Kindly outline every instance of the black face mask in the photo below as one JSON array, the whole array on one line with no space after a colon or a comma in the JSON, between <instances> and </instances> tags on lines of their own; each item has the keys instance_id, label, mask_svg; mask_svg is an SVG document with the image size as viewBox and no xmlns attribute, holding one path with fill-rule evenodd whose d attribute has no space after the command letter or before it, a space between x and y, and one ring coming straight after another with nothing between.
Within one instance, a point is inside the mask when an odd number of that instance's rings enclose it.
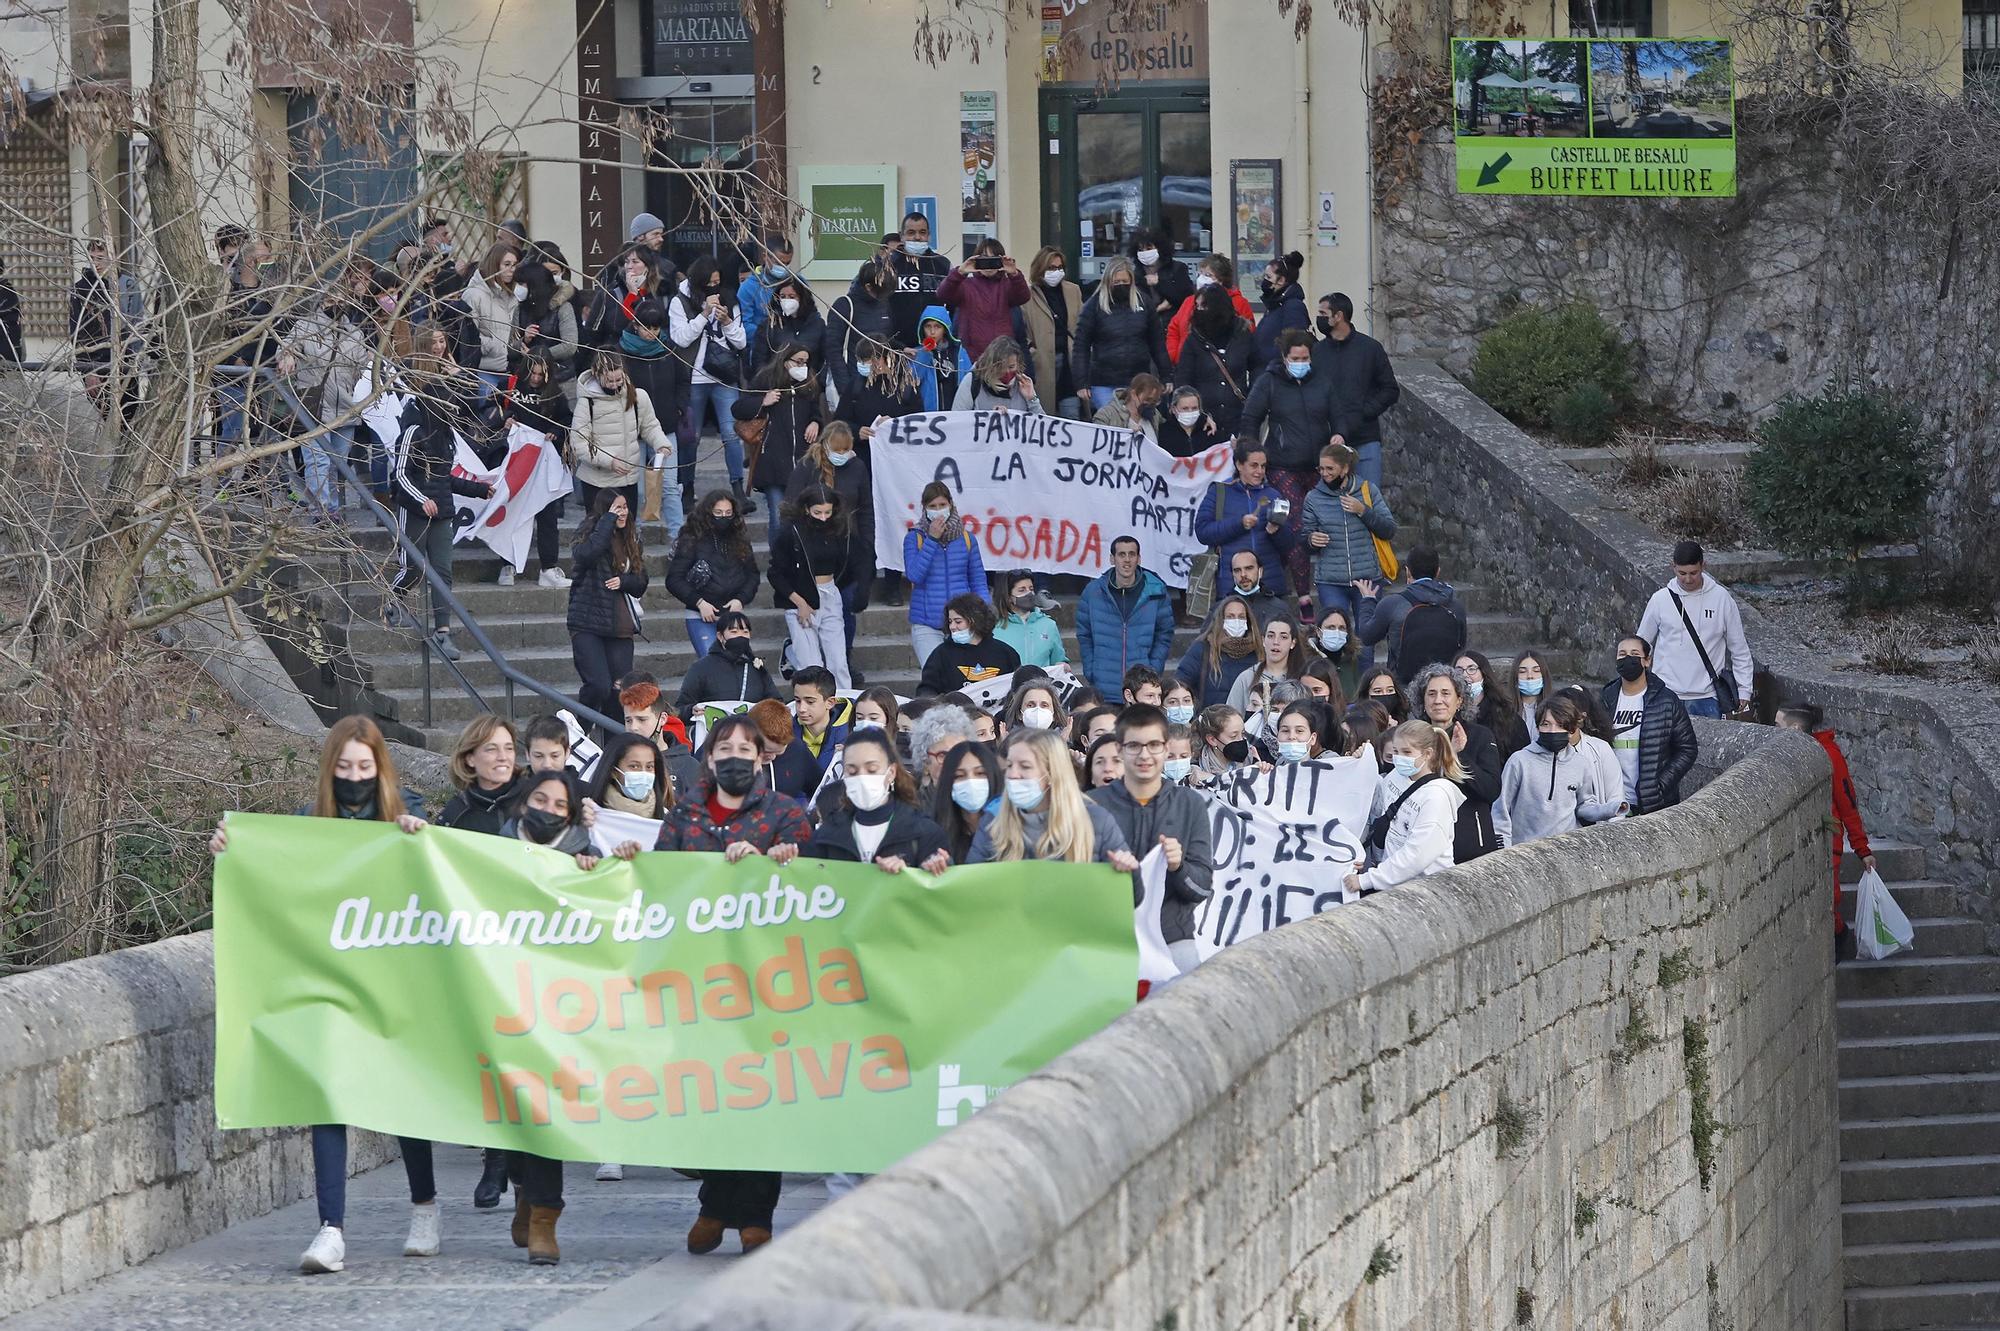
<instances>
[{"instance_id":1,"label":"black face mask","mask_svg":"<svg viewBox=\"0 0 2000 1331\"><path fill-rule=\"evenodd\" d=\"M1537 732L1537 743L1545 750L1552 753L1559 753L1570 745L1570 736L1564 732Z\"/></svg>"},{"instance_id":2,"label":"black face mask","mask_svg":"<svg viewBox=\"0 0 2000 1331\"><path fill-rule=\"evenodd\" d=\"M755 762L747 758L734 757L716 759L712 765L716 786L725 793L735 797L741 797L747 794L754 784L757 770Z\"/></svg>"},{"instance_id":3,"label":"black face mask","mask_svg":"<svg viewBox=\"0 0 2000 1331\"><path fill-rule=\"evenodd\" d=\"M1132 286L1128 283L1113 283L1110 289L1112 300L1116 303L1123 303L1129 296Z\"/></svg>"},{"instance_id":4,"label":"black face mask","mask_svg":"<svg viewBox=\"0 0 2000 1331\"><path fill-rule=\"evenodd\" d=\"M530 808L520 814L520 825L529 840L542 845L549 845L555 842L569 826L567 817L545 810Z\"/></svg>"},{"instance_id":5,"label":"black face mask","mask_svg":"<svg viewBox=\"0 0 2000 1331\"><path fill-rule=\"evenodd\" d=\"M1316 325L1322 336L1331 338L1332 334L1332 327L1330 319L1324 316L1321 316L1316 319Z\"/></svg>"},{"instance_id":6,"label":"black face mask","mask_svg":"<svg viewBox=\"0 0 2000 1331\"><path fill-rule=\"evenodd\" d=\"M354 812L371 806L377 801L378 783L377 779L355 780L335 776L332 783L333 793L337 807Z\"/></svg>"},{"instance_id":7,"label":"black face mask","mask_svg":"<svg viewBox=\"0 0 2000 1331\"><path fill-rule=\"evenodd\" d=\"M1222 755L1229 763L1241 763L1247 760L1249 755L1249 744L1246 738L1225 743L1222 748Z\"/></svg>"},{"instance_id":8,"label":"black face mask","mask_svg":"<svg viewBox=\"0 0 2000 1331\"><path fill-rule=\"evenodd\" d=\"M1141 406L1140 410L1141 418L1147 421L1155 421L1158 416L1158 409L1157 405L1151 404Z\"/></svg>"},{"instance_id":9,"label":"black face mask","mask_svg":"<svg viewBox=\"0 0 2000 1331\"><path fill-rule=\"evenodd\" d=\"M714 530L720 533L727 533L732 531L736 528L737 520L734 515L718 515L711 515L711 525Z\"/></svg>"},{"instance_id":10,"label":"black face mask","mask_svg":"<svg viewBox=\"0 0 2000 1331\"><path fill-rule=\"evenodd\" d=\"M1646 672L1640 657L1619 657L1616 663L1615 670L1620 679L1628 683L1635 682Z\"/></svg>"},{"instance_id":11,"label":"black face mask","mask_svg":"<svg viewBox=\"0 0 2000 1331\"><path fill-rule=\"evenodd\" d=\"M745 636L721 640L718 645L721 651L732 659L740 661L748 661L752 655L751 640Z\"/></svg>"},{"instance_id":12,"label":"black face mask","mask_svg":"<svg viewBox=\"0 0 2000 1331\"><path fill-rule=\"evenodd\" d=\"M1274 310L1280 307L1283 302L1284 290L1266 281L1262 287L1262 300L1267 309Z\"/></svg>"}]
</instances>

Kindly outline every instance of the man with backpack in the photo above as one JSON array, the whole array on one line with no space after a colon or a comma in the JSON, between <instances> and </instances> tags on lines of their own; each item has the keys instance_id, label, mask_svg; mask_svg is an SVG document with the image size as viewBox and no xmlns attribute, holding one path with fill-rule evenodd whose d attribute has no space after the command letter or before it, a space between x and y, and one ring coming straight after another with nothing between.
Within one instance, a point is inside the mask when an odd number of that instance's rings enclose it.
<instances>
[{"instance_id":1,"label":"man with backpack","mask_svg":"<svg viewBox=\"0 0 2000 1331\"><path fill-rule=\"evenodd\" d=\"M1399 683L1406 686L1419 670L1429 664L1451 664L1467 645L1467 615L1452 586L1439 578L1439 556L1433 548L1419 547L1411 551L1406 563L1411 580L1407 586L1384 598L1379 583L1365 578L1354 583L1360 594L1361 641L1368 646L1388 641L1388 665Z\"/></svg>"}]
</instances>

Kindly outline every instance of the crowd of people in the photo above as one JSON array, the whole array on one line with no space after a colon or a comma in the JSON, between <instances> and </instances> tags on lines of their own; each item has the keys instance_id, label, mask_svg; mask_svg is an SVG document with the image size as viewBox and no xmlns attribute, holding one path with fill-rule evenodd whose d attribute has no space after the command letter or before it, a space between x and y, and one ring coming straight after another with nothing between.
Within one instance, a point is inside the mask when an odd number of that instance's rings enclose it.
<instances>
[{"instance_id":1,"label":"crowd of people","mask_svg":"<svg viewBox=\"0 0 2000 1331\"><path fill-rule=\"evenodd\" d=\"M889 873L1021 860L1106 864L1131 874L1157 849L1166 869L1159 933L1182 971L1195 966L1198 909L1216 889L1210 803L1253 773L1314 761L1364 762L1375 783L1369 824L1343 886L1362 896L1522 843L1675 806L1698 755L1692 716L1740 716L1750 697L1753 664L1735 604L1692 541L1674 548L1672 577L1589 677L1563 678L1551 655L1530 649L1497 661L1480 649L1438 549L1396 549L1380 422L1398 391L1386 357L1335 292L1309 321L1293 254L1265 267L1259 314L1221 254L1184 267L1163 237L1148 232L1085 293L1060 250L1042 248L1024 272L991 238L957 266L933 251L925 218L913 214L830 302L794 273L789 242L773 237L733 285L713 258L668 262L657 217L640 215L626 250L580 288L554 246L499 241L473 266L457 265L431 229L409 257L445 340L403 372L452 382L451 413L496 409L563 435L586 510L565 576L542 545L543 579L566 586L581 702L617 721L587 776L574 770L563 720L475 720L452 755L456 795L436 823L546 845L596 863L587 829L603 809L656 822L654 844L615 849L853 860ZM1027 568L989 572L949 485L931 482L903 539L900 574L876 569L869 438L887 417L945 408L1060 413L1132 429L1174 455L1229 443L1234 471L1201 500L1197 533L1215 560L1202 615L1147 565L1137 536L1112 541L1109 568L1075 592L1073 661L1047 577ZM370 723L349 717L329 735L312 815L422 822ZM489 1206L513 1186L516 1242L536 1261L558 1261L559 1164L495 1151L474 1201ZM776 1173L708 1171L688 1249L712 1252L733 1228L747 1251L768 1241L782 1181ZM868 682L849 657L858 614L879 594L905 605L919 682L910 697ZM693 659L675 684L634 658L652 578L640 529L655 515L669 533L662 585L680 610ZM302 1261L307 1271L341 1267L341 1128L315 1129L322 1229ZM388 481L442 506L441 472L421 470L428 406L412 405ZM438 1232L426 1143L404 1151L415 1209L407 1252L436 1252ZM714 422L730 484L695 494L692 444ZM789 641L757 645L750 609L767 582ZM342 316L373 321L389 309L378 274ZM771 536L760 553L746 520L767 504ZM1815 713L1786 713L1837 752Z\"/></svg>"}]
</instances>

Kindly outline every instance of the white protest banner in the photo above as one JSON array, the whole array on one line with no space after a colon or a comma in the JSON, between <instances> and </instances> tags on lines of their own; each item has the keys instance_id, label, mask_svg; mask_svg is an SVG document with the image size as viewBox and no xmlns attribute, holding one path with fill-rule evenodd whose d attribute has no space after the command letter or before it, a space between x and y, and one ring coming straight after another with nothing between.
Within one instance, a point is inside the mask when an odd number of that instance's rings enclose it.
<instances>
[{"instance_id":1,"label":"white protest banner","mask_svg":"<svg viewBox=\"0 0 2000 1331\"><path fill-rule=\"evenodd\" d=\"M1166 944L1161 925L1161 911L1164 903L1167 866L1164 851L1157 845L1141 860L1137 875L1141 888L1140 900L1135 907L1135 928L1138 944L1138 977L1141 997L1179 977L1180 972Z\"/></svg>"},{"instance_id":2,"label":"white protest banner","mask_svg":"<svg viewBox=\"0 0 2000 1331\"><path fill-rule=\"evenodd\" d=\"M556 715L564 723L569 739L568 765L577 771L580 778L587 781L593 776L596 765L602 754L602 749L588 734L571 711L565 708L557 711Z\"/></svg>"},{"instance_id":3,"label":"white protest banner","mask_svg":"<svg viewBox=\"0 0 2000 1331\"><path fill-rule=\"evenodd\" d=\"M1071 697L1085 684L1068 665L1060 663L1045 668L1047 680L1018 680L1014 673L979 682L965 684L960 690L982 711L995 711L1005 704L1019 682L1046 682L1054 688L1059 703L1067 709Z\"/></svg>"},{"instance_id":4,"label":"white protest banner","mask_svg":"<svg viewBox=\"0 0 2000 1331\"><path fill-rule=\"evenodd\" d=\"M599 805L596 809L590 832L593 846L599 853L608 855L618 846L628 841L636 842L642 850L650 851L655 847L663 822Z\"/></svg>"},{"instance_id":5,"label":"white protest banner","mask_svg":"<svg viewBox=\"0 0 2000 1331\"><path fill-rule=\"evenodd\" d=\"M457 452L453 473L495 486L490 498L455 496L454 542L480 539L518 571L524 568L532 542L535 518L545 506L570 493L572 477L546 435L515 421L508 433L508 455L497 469L488 469L460 436L455 436Z\"/></svg>"},{"instance_id":6,"label":"white protest banner","mask_svg":"<svg viewBox=\"0 0 2000 1331\"><path fill-rule=\"evenodd\" d=\"M1372 753L1358 758L1330 758L1277 766L1268 772L1249 767L1236 769L1219 781L1212 803L1213 896L1197 908L1195 940L1204 961L1225 946L1346 902L1344 878L1360 858L1379 772Z\"/></svg>"},{"instance_id":7,"label":"white protest banner","mask_svg":"<svg viewBox=\"0 0 2000 1331\"><path fill-rule=\"evenodd\" d=\"M754 704L746 699L706 701L695 706L685 721L690 747L698 753L704 746L709 730L725 717L748 712Z\"/></svg>"},{"instance_id":8,"label":"white protest banner","mask_svg":"<svg viewBox=\"0 0 2000 1331\"><path fill-rule=\"evenodd\" d=\"M1111 543L1120 536L1134 536L1141 544L1142 563L1171 587L1185 587L1194 557L1204 549L1195 537L1195 513L1214 484L1234 475L1230 446L1221 443L1191 458L1177 459L1128 429L1018 412L942 412L899 417L876 427L871 441L878 566L904 570L904 536L921 518L921 491L935 479L950 487L967 536L977 542L989 572L1019 568L1094 577L1109 567Z\"/></svg>"},{"instance_id":9,"label":"white protest banner","mask_svg":"<svg viewBox=\"0 0 2000 1331\"><path fill-rule=\"evenodd\" d=\"M362 421L373 431L383 451L393 457L400 430L400 415L409 398L387 387L380 396L368 402L361 415ZM371 376L364 372L357 382L354 394L354 401L367 401L373 390Z\"/></svg>"}]
</instances>

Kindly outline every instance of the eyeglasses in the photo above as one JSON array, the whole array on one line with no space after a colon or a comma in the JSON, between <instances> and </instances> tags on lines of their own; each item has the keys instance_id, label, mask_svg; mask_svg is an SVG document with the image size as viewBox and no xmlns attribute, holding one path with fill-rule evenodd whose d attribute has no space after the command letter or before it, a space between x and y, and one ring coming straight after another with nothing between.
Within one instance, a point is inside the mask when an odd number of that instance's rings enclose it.
<instances>
[{"instance_id":1,"label":"eyeglasses","mask_svg":"<svg viewBox=\"0 0 2000 1331\"><path fill-rule=\"evenodd\" d=\"M1121 750L1128 754L1157 756L1165 753L1166 745L1165 740L1142 742L1124 742L1120 744Z\"/></svg>"}]
</instances>

